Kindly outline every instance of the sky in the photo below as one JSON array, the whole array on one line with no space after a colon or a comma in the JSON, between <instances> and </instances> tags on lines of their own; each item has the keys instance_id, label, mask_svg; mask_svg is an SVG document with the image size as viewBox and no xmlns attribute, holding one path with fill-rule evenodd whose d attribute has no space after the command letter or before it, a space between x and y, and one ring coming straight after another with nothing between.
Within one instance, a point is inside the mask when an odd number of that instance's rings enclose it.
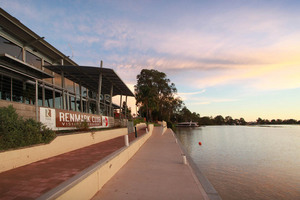
<instances>
[{"instance_id":1,"label":"sky","mask_svg":"<svg viewBox=\"0 0 300 200\"><path fill-rule=\"evenodd\" d=\"M141 0L137 1L131 0L53 0L49 1L31 0L0 0L0 6L63 53L71 58L79 65L92 66L98 66L102 59L105 68L113 68L132 91L137 81L136 77L142 69L154 69L166 73L167 77L174 83L182 100L190 111L198 113L202 116L230 116L234 118L243 118L247 121L254 121L259 117L263 119L300 119L300 1L278 0L259 1L255 0L234 0L218 1L186 0L182 1L172 0ZM134 110L134 99L131 97L129 106Z\"/></svg>"}]
</instances>

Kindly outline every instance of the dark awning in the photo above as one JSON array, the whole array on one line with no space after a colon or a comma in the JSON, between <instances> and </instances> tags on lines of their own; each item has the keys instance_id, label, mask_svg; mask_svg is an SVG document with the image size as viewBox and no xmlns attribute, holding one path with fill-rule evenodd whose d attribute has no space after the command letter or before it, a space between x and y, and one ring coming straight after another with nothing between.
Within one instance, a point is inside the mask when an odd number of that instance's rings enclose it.
<instances>
[{"instance_id":1,"label":"dark awning","mask_svg":"<svg viewBox=\"0 0 300 200\"><path fill-rule=\"evenodd\" d=\"M53 76L52 75L47 73L40 69L36 68L35 67L9 55L4 53L5 54L0 54L0 58L1 62L3 62L7 68L15 72L15 73L19 73L24 75L28 75L29 77L33 77L38 79L49 78L53 78Z\"/></svg>"},{"instance_id":2,"label":"dark awning","mask_svg":"<svg viewBox=\"0 0 300 200\"><path fill-rule=\"evenodd\" d=\"M50 66L43 66L46 68L59 74L64 73L64 77L69 79L75 82L80 84L85 87L96 92L98 91L100 69L102 73L102 83L101 94L110 94L111 86L113 84L113 96L118 95L130 96L134 96L134 95L124 82L120 78L114 71L113 69L96 67L86 66L63 66L54 65Z\"/></svg>"}]
</instances>

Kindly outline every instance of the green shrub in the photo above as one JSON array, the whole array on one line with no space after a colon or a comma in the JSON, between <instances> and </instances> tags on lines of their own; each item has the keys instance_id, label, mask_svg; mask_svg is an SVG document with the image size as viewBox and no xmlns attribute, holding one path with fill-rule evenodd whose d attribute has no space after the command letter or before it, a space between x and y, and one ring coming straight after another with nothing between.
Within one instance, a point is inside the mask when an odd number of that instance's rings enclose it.
<instances>
[{"instance_id":1,"label":"green shrub","mask_svg":"<svg viewBox=\"0 0 300 200\"><path fill-rule=\"evenodd\" d=\"M42 141L47 144L51 142L56 136L55 132L52 130L48 128L44 125L42 125L41 128Z\"/></svg>"},{"instance_id":2,"label":"green shrub","mask_svg":"<svg viewBox=\"0 0 300 200\"><path fill-rule=\"evenodd\" d=\"M167 128L172 128L170 129L174 130L175 126L172 122L168 121L167 122Z\"/></svg>"},{"instance_id":3,"label":"green shrub","mask_svg":"<svg viewBox=\"0 0 300 200\"><path fill-rule=\"evenodd\" d=\"M144 119L145 118L136 118L132 121L134 122L134 126L137 124L142 123L146 123Z\"/></svg>"},{"instance_id":4,"label":"green shrub","mask_svg":"<svg viewBox=\"0 0 300 200\"><path fill-rule=\"evenodd\" d=\"M53 140L57 136L54 132L45 126L41 123L31 119L24 120L23 118L18 116L15 109L11 106L0 108L0 150L4 150L32 145L42 143L48 143Z\"/></svg>"},{"instance_id":5,"label":"green shrub","mask_svg":"<svg viewBox=\"0 0 300 200\"><path fill-rule=\"evenodd\" d=\"M87 120L85 120L83 121L78 123L76 127L78 130L84 131L88 131L90 129L88 124Z\"/></svg>"}]
</instances>

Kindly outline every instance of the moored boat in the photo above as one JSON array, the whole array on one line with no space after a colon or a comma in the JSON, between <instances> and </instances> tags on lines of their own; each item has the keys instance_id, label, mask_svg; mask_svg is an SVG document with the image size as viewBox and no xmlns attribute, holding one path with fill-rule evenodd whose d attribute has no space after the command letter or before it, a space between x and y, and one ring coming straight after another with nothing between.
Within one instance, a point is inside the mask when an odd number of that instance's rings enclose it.
<instances>
[{"instance_id":1,"label":"moored boat","mask_svg":"<svg viewBox=\"0 0 300 200\"><path fill-rule=\"evenodd\" d=\"M182 122L177 124L176 126L179 127L199 127L199 126L197 122L191 122L193 121L189 122Z\"/></svg>"}]
</instances>

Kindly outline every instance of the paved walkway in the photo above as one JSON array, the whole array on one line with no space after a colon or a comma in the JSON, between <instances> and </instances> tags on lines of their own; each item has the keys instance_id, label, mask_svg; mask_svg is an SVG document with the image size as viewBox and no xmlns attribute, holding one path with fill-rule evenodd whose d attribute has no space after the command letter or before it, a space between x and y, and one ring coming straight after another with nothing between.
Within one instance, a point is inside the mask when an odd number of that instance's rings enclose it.
<instances>
[{"instance_id":1,"label":"paved walkway","mask_svg":"<svg viewBox=\"0 0 300 200\"><path fill-rule=\"evenodd\" d=\"M140 149L112 179L106 183L103 187L93 198L93 200L101 199L102 200L128 199L132 200L141 199L145 200L152 199L158 200L175 199L182 199L186 200L191 199L208 199L202 187L192 172L189 165L184 165L182 161L181 150L176 142L171 130L169 130L162 136L160 132L160 128L155 127L153 134L148 140Z\"/></svg>"},{"instance_id":2,"label":"paved walkway","mask_svg":"<svg viewBox=\"0 0 300 200\"><path fill-rule=\"evenodd\" d=\"M0 173L0 200L21 199L35 199L70 178L74 176L86 168L92 165L117 150L125 146L124 136L123 136L86 147L60 155L47 159L43 160L21 167ZM134 141L134 133L129 134L129 140ZM141 130L138 135L145 133L145 131Z\"/></svg>"}]
</instances>

